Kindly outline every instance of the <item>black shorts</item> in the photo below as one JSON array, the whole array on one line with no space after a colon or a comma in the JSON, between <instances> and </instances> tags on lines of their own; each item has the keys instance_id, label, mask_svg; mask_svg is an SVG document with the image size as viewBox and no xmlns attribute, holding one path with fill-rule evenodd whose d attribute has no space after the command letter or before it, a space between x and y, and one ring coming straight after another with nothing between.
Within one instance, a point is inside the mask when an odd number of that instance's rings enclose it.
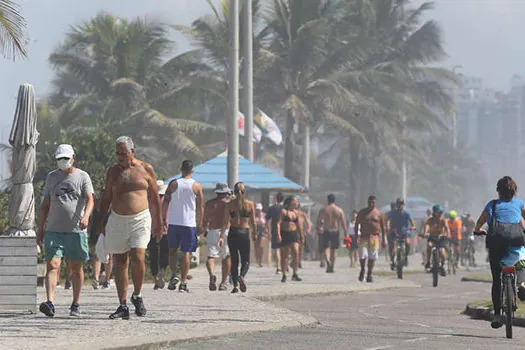
<instances>
[{"instance_id":1,"label":"black shorts","mask_svg":"<svg viewBox=\"0 0 525 350\"><path fill-rule=\"evenodd\" d=\"M340 235L338 230L325 230L323 234L322 235L323 238L322 243L322 247L325 249L331 248L332 249L338 249L340 246Z\"/></svg>"},{"instance_id":2,"label":"black shorts","mask_svg":"<svg viewBox=\"0 0 525 350\"><path fill-rule=\"evenodd\" d=\"M281 241L280 246L282 247L286 247L294 243L300 242L300 236L298 232L296 231L287 232L289 231L282 231L281 234Z\"/></svg>"},{"instance_id":3,"label":"black shorts","mask_svg":"<svg viewBox=\"0 0 525 350\"><path fill-rule=\"evenodd\" d=\"M272 232L271 239L271 249L279 249L281 245L277 240L277 235L273 233Z\"/></svg>"},{"instance_id":4,"label":"black shorts","mask_svg":"<svg viewBox=\"0 0 525 350\"><path fill-rule=\"evenodd\" d=\"M431 242L437 245L437 247L442 248L447 248L448 246L448 239L445 237L437 237L429 236L428 238L428 242Z\"/></svg>"},{"instance_id":5,"label":"black shorts","mask_svg":"<svg viewBox=\"0 0 525 350\"><path fill-rule=\"evenodd\" d=\"M451 238L450 241L449 240L451 246L459 246L460 244L459 240L456 238Z\"/></svg>"}]
</instances>

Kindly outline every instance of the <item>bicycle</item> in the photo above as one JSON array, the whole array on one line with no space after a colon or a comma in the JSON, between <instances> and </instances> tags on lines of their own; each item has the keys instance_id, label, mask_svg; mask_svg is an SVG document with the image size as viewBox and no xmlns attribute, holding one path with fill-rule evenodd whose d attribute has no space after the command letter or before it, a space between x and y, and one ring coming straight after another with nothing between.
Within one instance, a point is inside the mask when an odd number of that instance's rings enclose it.
<instances>
[{"instance_id":1,"label":"bicycle","mask_svg":"<svg viewBox=\"0 0 525 350\"><path fill-rule=\"evenodd\" d=\"M514 314L517 309L517 301L516 270L515 266L503 266L501 274L501 292L500 296L501 300L502 318L504 320L506 331L506 337L512 340L513 334L512 328L514 320ZM474 235L486 235L486 232L475 232Z\"/></svg>"},{"instance_id":2,"label":"bicycle","mask_svg":"<svg viewBox=\"0 0 525 350\"><path fill-rule=\"evenodd\" d=\"M462 258L462 262L465 262L466 262L467 266L472 267L476 267L475 258L475 249L474 245L475 243L474 236L467 236L467 238L463 241L465 246L463 250ZM462 266L466 264L462 263Z\"/></svg>"},{"instance_id":3,"label":"bicycle","mask_svg":"<svg viewBox=\"0 0 525 350\"><path fill-rule=\"evenodd\" d=\"M432 274L433 287L437 287L440 273L442 268L441 265L441 258L440 253L441 247L439 242L434 241L431 250L431 266L430 270ZM422 235L419 237L428 238L428 236Z\"/></svg>"},{"instance_id":4,"label":"bicycle","mask_svg":"<svg viewBox=\"0 0 525 350\"><path fill-rule=\"evenodd\" d=\"M396 249L396 265L397 277L400 279L404 278L403 277L403 269L405 265L406 259L406 238L401 237L397 236L395 239Z\"/></svg>"},{"instance_id":5,"label":"bicycle","mask_svg":"<svg viewBox=\"0 0 525 350\"><path fill-rule=\"evenodd\" d=\"M450 275L452 272L455 276L456 273L457 265L457 255L452 242L449 238L446 250L447 252L447 271Z\"/></svg>"}]
</instances>

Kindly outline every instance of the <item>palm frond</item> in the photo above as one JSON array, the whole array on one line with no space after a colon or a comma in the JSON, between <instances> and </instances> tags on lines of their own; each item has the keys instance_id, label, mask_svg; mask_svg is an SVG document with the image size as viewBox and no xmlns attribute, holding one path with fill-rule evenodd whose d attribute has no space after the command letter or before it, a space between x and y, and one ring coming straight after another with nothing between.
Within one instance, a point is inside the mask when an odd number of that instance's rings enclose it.
<instances>
[{"instance_id":1,"label":"palm frond","mask_svg":"<svg viewBox=\"0 0 525 350\"><path fill-rule=\"evenodd\" d=\"M0 0L0 50L5 57L15 59L18 57L27 57L26 23L20 12L20 8L12 0Z\"/></svg>"}]
</instances>

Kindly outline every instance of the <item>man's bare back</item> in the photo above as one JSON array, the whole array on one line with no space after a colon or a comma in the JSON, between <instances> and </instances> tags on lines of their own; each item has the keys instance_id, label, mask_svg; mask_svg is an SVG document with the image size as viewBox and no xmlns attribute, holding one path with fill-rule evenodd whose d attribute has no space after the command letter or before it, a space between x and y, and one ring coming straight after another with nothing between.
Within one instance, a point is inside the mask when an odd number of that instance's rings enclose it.
<instances>
[{"instance_id":1,"label":"man's bare back","mask_svg":"<svg viewBox=\"0 0 525 350\"><path fill-rule=\"evenodd\" d=\"M361 236L364 237L368 237L371 235L378 235L383 232L384 222L383 216L380 210L376 208L372 209L366 208L359 212L357 220L356 225L360 224Z\"/></svg>"},{"instance_id":2,"label":"man's bare back","mask_svg":"<svg viewBox=\"0 0 525 350\"><path fill-rule=\"evenodd\" d=\"M321 210L319 214L321 219L323 223L324 221L323 227L325 231L330 230L339 230L342 222L343 222L344 214L343 210L334 204L329 204Z\"/></svg>"},{"instance_id":3,"label":"man's bare back","mask_svg":"<svg viewBox=\"0 0 525 350\"><path fill-rule=\"evenodd\" d=\"M153 182L153 176L151 176L153 169L150 164L137 160L135 160L128 168L124 168L117 164L112 165L108 171L108 178L111 191L111 205L114 212L121 215L132 215L144 211L150 207L148 199L148 190Z\"/></svg>"},{"instance_id":4,"label":"man's bare back","mask_svg":"<svg viewBox=\"0 0 525 350\"><path fill-rule=\"evenodd\" d=\"M214 198L206 202L204 211L205 215L204 221L205 220L206 229L211 230L221 229L223 225L223 220L225 208L228 201L226 199Z\"/></svg>"}]
</instances>

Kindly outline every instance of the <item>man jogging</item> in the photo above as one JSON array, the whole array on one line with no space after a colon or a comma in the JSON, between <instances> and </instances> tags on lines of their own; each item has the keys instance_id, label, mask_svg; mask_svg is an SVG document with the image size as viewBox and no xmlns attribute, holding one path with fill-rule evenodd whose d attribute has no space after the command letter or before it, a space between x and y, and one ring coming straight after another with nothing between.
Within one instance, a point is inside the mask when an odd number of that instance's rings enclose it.
<instances>
[{"instance_id":1,"label":"man jogging","mask_svg":"<svg viewBox=\"0 0 525 350\"><path fill-rule=\"evenodd\" d=\"M74 166L75 154L72 146L67 144L58 145L55 155L58 168L47 175L44 187L44 198L41 209L41 219L37 239L39 245L44 244L47 263L46 282L46 289L47 301L42 303L39 308L41 312L50 317L55 316L54 298L62 258L67 259L68 266L71 270L71 277L73 285L73 301L70 308L70 316L80 316L79 303L79 298L84 280L83 264L89 258L88 239L87 229L89 224L89 220L94 207L94 193L92 183L88 174Z\"/></svg>"}]
</instances>

